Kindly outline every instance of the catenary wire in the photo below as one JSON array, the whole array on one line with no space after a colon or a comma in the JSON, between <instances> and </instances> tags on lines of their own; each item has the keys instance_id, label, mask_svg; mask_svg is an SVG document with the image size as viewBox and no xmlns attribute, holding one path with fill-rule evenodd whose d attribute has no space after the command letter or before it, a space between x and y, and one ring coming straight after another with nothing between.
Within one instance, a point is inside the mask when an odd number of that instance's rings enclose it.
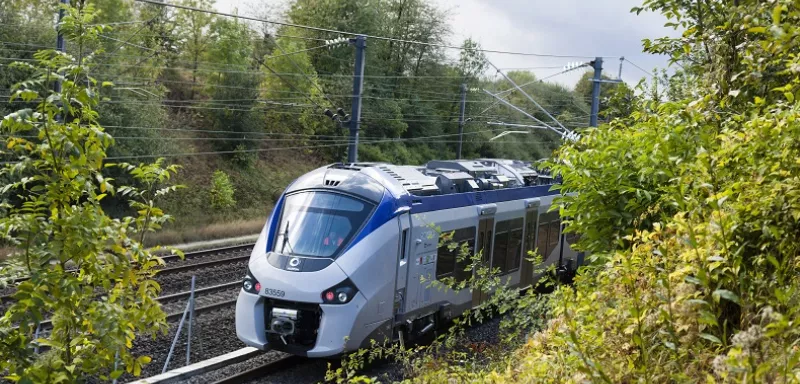
<instances>
[{"instance_id":1,"label":"catenary wire","mask_svg":"<svg viewBox=\"0 0 800 384\"><path fill-rule=\"evenodd\" d=\"M203 9L189 6L169 3L159 0L135 0L139 2L205 13L272 24L329 33L354 36L360 35L373 39L428 46L442 48L462 50L478 52L502 54L539 57L570 58L591 58L594 56L576 55L546 54L537 53L520 52L486 49L470 49L458 46L443 44L431 43L373 35L356 33L331 29L263 19L255 17L238 15L212 10Z\"/></svg>"}]
</instances>

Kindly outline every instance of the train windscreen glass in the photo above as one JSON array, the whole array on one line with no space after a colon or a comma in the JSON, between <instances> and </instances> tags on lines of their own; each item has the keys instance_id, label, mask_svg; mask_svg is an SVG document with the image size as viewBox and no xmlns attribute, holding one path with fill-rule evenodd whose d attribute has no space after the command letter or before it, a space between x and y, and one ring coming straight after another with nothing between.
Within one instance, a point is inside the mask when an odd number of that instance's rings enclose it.
<instances>
[{"instance_id":1,"label":"train windscreen glass","mask_svg":"<svg viewBox=\"0 0 800 384\"><path fill-rule=\"evenodd\" d=\"M283 254L311 257L328 258L336 257L360 228L371 212L374 206L370 203L340 194L323 192L303 192L287 196L282 213L276 240L273 251Z\"/></svg>"}]
</instances>

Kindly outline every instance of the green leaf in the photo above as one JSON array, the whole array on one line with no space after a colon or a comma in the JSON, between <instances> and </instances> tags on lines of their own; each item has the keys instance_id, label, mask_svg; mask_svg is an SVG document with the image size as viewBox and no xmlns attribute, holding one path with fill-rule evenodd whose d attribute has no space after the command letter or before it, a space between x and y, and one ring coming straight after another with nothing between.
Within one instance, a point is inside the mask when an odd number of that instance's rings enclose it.
<instances>
[{"instance_id":1,"label":"green leaf","mask_svg":"<svg viewBox=\"0 0 800 384\"><path fill-rule=\"evenodd\" d=\"M704 300L698 299L691 299L686 301L686 302L690 304L693 304L701 306L706 306L710 304Z\"/></svg>"},{"instance_id":2,"label":"green leaf","mask_svg":"<svg viewBox=\"0 0 800 384\"><path fill-rule=\"evenodd\" d=\"M701 281L697 278L693 276L687 276L683 279L685 279L685 281L692 284L701 285Z\"/></svg>"},{"instance_id":3,"label":"green leaf","mask_svg":"<svg viewBox=\"0 0 800 384\"><path fill-rule=\"evenodd\" d=\"M766 28L764 27L752 27L748 29L748 32L753 33L764 33L766 32Z\"/></svg>"},{"instance_id":4,"label":"green leaf","mask_svg":"<svg viewBox=\"0 0 800 384\"><path fill-rule=\"evenodd\" d=\"M700 336L702 338L712 342L713 343L722 345L722 341L717 337L711 334L705 333L701 333Z\"/></svg>"},{"instance_id":5,"label":"green leaf","mask_svg":"<svg viewBox=\"0 0 800 384\"><path fill-rule=\"evenodd\" d=\"M731 291L723 289L718 289L713 292L713 294L714 298L718 300L721 298L731 301L737 304L741 304L739 298L736 294Z\"/></svg>"},{"instance_id":6,"label":"green leaf","mask_svg":"<svg viewBox=\"0 0 800 384\"><path fill-rule=\"evenodd\" d=\"M781 20L781 16L783 9L783 4L779 4L774 7L774 8L772 12L772 20L774 25L780 24Z\"/></svg>"}]
</instances>

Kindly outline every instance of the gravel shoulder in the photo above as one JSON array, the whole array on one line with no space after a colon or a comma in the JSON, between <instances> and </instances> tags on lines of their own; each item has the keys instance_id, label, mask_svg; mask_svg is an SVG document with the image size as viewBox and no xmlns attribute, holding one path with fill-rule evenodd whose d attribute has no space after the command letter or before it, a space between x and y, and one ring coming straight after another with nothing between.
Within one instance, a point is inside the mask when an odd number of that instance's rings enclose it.
<instances>
[{"instance_id":1,"label":"gravel shoulder","mask_svg":"<svg viewBox=\"0 0 800 384\"><path fill-rule=\"evenodd\" d=\"M329 364L335 368L339 365L339 360L308 359L292 367L270 375L247 382L249 384L294 384L317 383L324 381ZM251 359L191 378L180 383L201 384L213 383L228 376L248 370L272 361L285 355L279 352L270 351ZM495 344L499 342L499 328L500 318L498 317L467 329L462 345ZM389 360L371 363L360 373L368 377L374 377L382 383L389 383L398 382L407 378L400 363ZM235 340L235 330L232 336Z\"/></svg>"}]
</instances>

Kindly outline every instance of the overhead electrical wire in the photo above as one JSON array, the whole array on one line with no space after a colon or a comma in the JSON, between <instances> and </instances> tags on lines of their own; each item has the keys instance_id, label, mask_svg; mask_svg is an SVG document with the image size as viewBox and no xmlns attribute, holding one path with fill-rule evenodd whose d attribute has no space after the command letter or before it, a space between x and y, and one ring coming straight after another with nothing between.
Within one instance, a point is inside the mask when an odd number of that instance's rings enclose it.
<instances>
[{"instance_id":1,"label":"overhead electrical wire","mask_svg":"<svg viewBox=\"0 0 800 384\"><path fill-rule=\"evenodd\" d=\"M229 13L183 5L168 3L164 0L135 0L138 2L187 10L212 14L234 18L254 21L271 24L336 34L340 35L361 36L371 39L390 41L419 45L476 52L503 54L523 56L563 58L592 58L592 56L574 55L547 54L523 52L518 52L488 49L473 49L444 44L432 43L403 39L343 31L333 29L269 20L255 17L238 15Z\"/></svg>"},{"instance_id":2,"label":"overhead electrical wire","mask_svg":"<svg viewBox=\"0 0 800 384\"><path fill-rule=\"evenodd\" d=\"M624 60L642 72L646 74L650 77L653 78L654 76L653 74L636 64L629 60L630 59L625 58Z\"/></svg>"},{"instance_id":3,"label":"overhead electrical wire","mask_svg":"<svg viewBox=\"0 0 800 384\"><path fill-rule=\"evenodd\" d=\"M287 54L280 46L276 40L272 38L273 43L278 50L283 54L276 56L271 56L271 58L286 56L292 64L305 78L311 85L317 89L326 100L330 103L333 110L337 110L336 104L333 102L319 85L305 73L301 67L292 59L291 55L296 53L305 52L314 49L310 49L302 50L298 51ZM315 49L327 47L337 44L338 43L329 43L322 46L313 48Z\"/></svg>"},{"instance_id":4,"label":"overhead electrical wire","mask_svg":"<svg viewBox=\"0 0 800 384\"><path fill-rule=\"evenodd\" d=\"M238 150L222 151L210 151L182 153L157 154L147 155L134 155L107 157L106 160L126 160L150 158L175 157L186 157L212 155L242 153L252 153L285 150L312 149L346 146L350 144L344 141L340 143L317 145L310 145L283 147ZM445 134L441 135L435 135L423 137L411 138L383 138L361 142L360 144L382 144L384 143L418 141L423 140L428 143L437 141L432 139L459 135L457 134ZM464 133L466 135L498 131L503 129L493 129L489 130ZM518 144L518 141L500 142L506 144ZM3 162L4 164L13 163L13 161ZM554 141L542 141L538 143L550 142ZM457 142L455 140L447 142ZM528 141L527 143L533 143Z\"/></svg>"},{"instance_id":5,"label":"overhead electrical wire","mask_svg":"<svg viewBox=\"0 0 800 384\"><path fill-rule=\"evenodd\" d=\"M243 65L236 65L203 61L198 61L198 64L209 64L216 67L207 68L203 67L193 68L189 67L169 66L149 66L149 68L156 69L184 70L191 71L195 70L200 71L210 71L222 73L253 74L268 74L263 72L251 70L242 70ZM436 75L371 75L365 74L364 79L450 79L461 80L464 76ZM314 75L323 78L327 77L334 78L352 78L351 74L340 74L319 72ZM136 64L114 63L103 64L93 63L92 65L98 65L110 67L140 67ZM280 73L281 75L294 76L302 76L302 73ZM115 57L130 57L141 58L141 56L116 54ZM193 62L182 60L172 60L172 62L194 64ZM219 68L239 68L234 70L221 69ZM438 84L452 85L449 83L443 83L439 82ZM35 49L27 52L36 53ZM5 59L16 59L6 57ZM292 53L299 53L299 50ZM323 46L315 48L322 48Z\"/></svg>"},{"instance_id":6,"label":"overhead electrical wire","mask_svg":"<svg viewBox=\"0 0 800 384\"><path fill-rule=\"evenodd\" d=\"M158 137L136 136L113 136L113 139L132 140L138 139L151 140L157 140L161 139L168 140L177 140L181 141L186 140L209 141L227 140L232 141L251 140L265 142L272 142L295 141L300 140L296 137L288 138L269 138L223 137L224 138L214 137ZM429 143L429 139L434 139L459 136L458 132L457 133L443 134L410 138L396 138L367 136L361 137L368 140L388 140L408 142L423 140ZM310 140L319 141L346 142L350 139L346 136L322 136L310 134L294 134L297 136L303 137ZM465 135L473 135L483 133L491 133L502 130L502 128L482 130L465 133ZM234 133L244 136L255 134L259 134L259 132L237 132L225 131L234 135ZM13 135L13 137L28 138L34 138L38 139L40 137L33 135ZM140 128L138 127L127 127L123 126L117 128ZM191 132L205 132L198 130L194 130ZM103 128L108 128L112 126L103 126ZM166 130L172 131L170 128Z\"/></svg>"}]
</instances>

